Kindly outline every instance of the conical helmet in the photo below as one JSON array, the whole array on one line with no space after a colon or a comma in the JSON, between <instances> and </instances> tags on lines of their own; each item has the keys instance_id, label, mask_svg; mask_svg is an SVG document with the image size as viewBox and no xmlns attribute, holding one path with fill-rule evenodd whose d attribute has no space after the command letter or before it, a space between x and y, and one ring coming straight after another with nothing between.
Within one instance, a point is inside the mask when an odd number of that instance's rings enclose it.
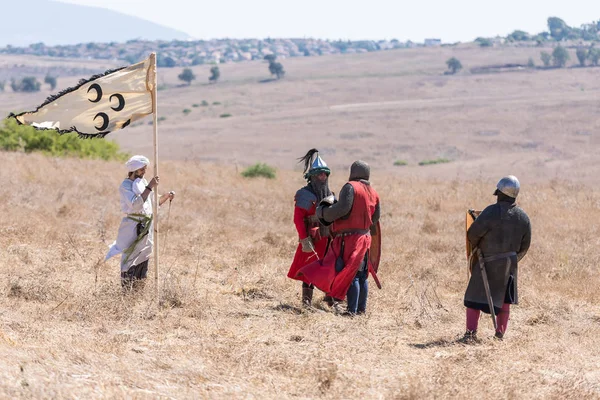
<instances>
[{"instance_id":1,"label":"conical helmet","mask_svg":"<svg viewBox=\"0 0 600 400\"><path fill-rule=\"evenodd\" d=\"M304 179L310 179L310 177L318 174L324 172L329 176L331 172L327 164L319 154L318 149L310 149L305 156L300 158L300 162L304 162Z\"/></svg>"}]
</instances>

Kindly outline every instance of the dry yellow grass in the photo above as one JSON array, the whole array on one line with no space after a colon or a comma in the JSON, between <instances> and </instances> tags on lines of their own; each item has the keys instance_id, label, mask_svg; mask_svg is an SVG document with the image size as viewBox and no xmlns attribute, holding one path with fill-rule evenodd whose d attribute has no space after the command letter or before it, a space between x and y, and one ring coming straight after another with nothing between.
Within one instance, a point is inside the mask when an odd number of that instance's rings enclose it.
<instances>
[{"instance_id":1,"label":"dry yellow grass","mask_svg":"<svg viewBox=\"0 0 600 400\"><path fill-rule=\"evenodd\" d=\"M117 261L102 262L107 243L114 239L119 221L117 188L125 172L120 164L9 153L0 154L0 397L7 398L445 398L600 398L599 277L600 190L563 181L544 181L523 185L520 202L533 221L532 249L521 265L521 305L513 308L505 341L495 342L489 317L479 321L483 344L468 347L454 342L464 331L463 293L466 283L463 224L466 207L480 208L492 201L493 181L423 179L373 170L372 181L382 198L384 238L381 291L371 286L367 316L352 319L336 316L316 302L322 313L299 310L300 284L285 277L297 241L292 222L293 193L303 183L299 172L280 170L277 180L243 179L232 166L174 160L161 164L161 190L177 190L176 201L161 210L161 280L166 308L156 310L152 274L144 291L123 295L119 286ZM338 191L347 172L333 171L331 186Z\"/></svg>"}]
</instances>

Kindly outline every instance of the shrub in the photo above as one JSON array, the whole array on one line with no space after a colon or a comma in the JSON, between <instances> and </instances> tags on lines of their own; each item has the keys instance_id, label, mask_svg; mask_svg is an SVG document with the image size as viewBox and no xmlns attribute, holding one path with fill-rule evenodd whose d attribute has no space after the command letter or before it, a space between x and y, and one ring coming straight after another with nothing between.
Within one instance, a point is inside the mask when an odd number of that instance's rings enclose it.
<instances>
[{"instance_id":1,"label":"shrub","mask_svg":"<svg viewBox=\"0 0 600 400\"><path fill-rule=\"evenodd\" d=\"M576 55L578 60L581 67L583 67L585 66L585 62L588 57L588 52L586 49L582 48L578 48L576 51Z\"/></svg>"},{"instance_id":2,"label":"shrub","mask_svg":"<svg viewBox=\"0 0 600 400\"><path fill-rule=\"evenodd\" d=\"M588 53L588 57L593 66L598 66L600 59L600 49L592 47L590 49Z\"/></svg>"},{"instance_id":3,"label":"shrub","mask_svg":"<svg viewBox=\"0 0 600 400\"><path fill-rule=\"evenodd\" d=\"M12 118L4 121L0 128L0 149L7 151L23 151L28 153L38 151L49 155L63 157L65 156L72 157L111 160L126 160L130 155L119 152L119 145L113 141L97 139L79 139L76 133L60 134L54 130L37 130L32 127L24 125L19 125Z\"/></svg>"},{"instance_id":4,"label":"shrub","mask_svg":"<svg viewBox=\"0 0 600 400\"><path fill-rule=\"evenodd\" d=\"M191 110L187 108L185 108L184 110L183 108L183 113L186 115L192 112L191 111Z\"/></svg>"},{"instance_id":5,"label":"shrub","mask_svg":"<svg viewBox=\"0 0 600 400\"><path fill-rule=\"evenodd\" d=\"M448 163L452 161L451 160L444 158L436 158L438 159L429 160L425 160L418 163L419 166L433 165L436 164Z\"/></svg>"},{"instance_id":6,"label":"shrub","mask_svg":"<svg viewBox=\"0 0 600 400\"><path fill-rule=\"evenodd\" d=\"M406 161L402 160L396 160L393 165L396 166L405 166L409 164Z\"/></svg>"},{"instance_id":7,"label":"shrub","mask_svg":"<svg viewBox=\"0 0 600 400\"><path fill-rule=\"evenodd\" d=\"M542 51L540 54L540 58L543 63L544 67L548 67L550 66L550 62L552 57L548 52Z\"/></svg>"},{"instance_id":8,"label":"shrub","mask_svg":"<svg viewBox=\"0 0 600 400\"><path fill-rule=\"evenodd\" d=\"M221 118L227 118L233 116L229 113L223 113L225 114L221 114L220 117Z\"/></svg>"},{"instance_id":9,"label":"shrub","mask_svg":"<svg viewBox=\"0 0 600 400\"><path fill-rule=\"evenodd\" d=\"M202 106L207 106L210 104L205 100L204 99L201 103Z\"/></svg>"},{"instance_id":10,"label":"shrub","mask_svg":"<svg viewBox=\"0 0 600 400\"><path fill-rule=\"evenodd\" d=\"M50 85L50 89L53 90L55 89L57 84L57 78L48 74L44 79L44 83Z\"/></svg>"},{"instance_id":11,"label":"shrub","mask_svg":"<svg viewBox=\"0 0 600 400\"><path fill-rule=\"evenodd\" d=\"M568 50L565 48L559 45L554 50L552 54L553 62L554 66L561 68L565 67L568 60L569 61L570 60L570 56Z\"/></svg>"},{"instance_id":12,"label":"shrub","mask_svg":"<svg viewBox=\"0 0 600 400\"><path fill-rule=\"evenodd\" d=\"M41 84L35 77L31 76L27 77L24 77L21 81L17 81L13 79L11 82L11 87L14 92L35 92L40 90Z\"/></svg>"},{"instance_id":13,"label":"shrub","mask_svg":"<svg viewBox=\"0 0 600 400\"><path fill-rule=\"evenodd\" d=\"M201 105L196 103L192 105L192 107L196 108L200 106Z\"/></svg>"},{"instance_id":14,"label":"shrub","mask_svg":"<svg viewBox=\"0 0 600 400\"><path fill-rule=\"evenodd\" d=\"M270 179L274 179L276 176L276 170L272 167L264 163L256 163L255 165L251 166L244 170L241 174L244 177L250 178L259 177L264 177Z\"/></svg>"},{"instance_id":15,"label":"shrub","mask_svg":"<svg viewBox=\"0 0 600 400\"><path fill-rule=\"evenodd\" d=\"M216 101L211 104L215 105L221 105L221 102Z\"/></svg>"}]
</instances>

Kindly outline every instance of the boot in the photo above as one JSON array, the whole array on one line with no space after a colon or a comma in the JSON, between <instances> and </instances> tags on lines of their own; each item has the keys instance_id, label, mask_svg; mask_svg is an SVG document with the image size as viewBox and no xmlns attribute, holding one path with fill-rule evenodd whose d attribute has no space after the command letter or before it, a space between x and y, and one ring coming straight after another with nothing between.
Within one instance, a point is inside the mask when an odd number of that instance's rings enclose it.
<instances>
[{"instance_id":1,"label":"boot","mask_svg":"<svg viewBox=\"0 0 600 400\"><path fill-rule=\"evenodd\" d=\"M309 287L302 287L302 302L303 306L308 308L312 307L312 301L313 293L314 289Z\"/></svg>"},{"instance_id":2,"label":"boot","mask_svg":"<svg viewBox=\"0 0 600 400\"><path fill-rule=\"evenodd\" d=\"M467 330L462 338L458 340L459 343L468 344L475 344L480 342L480 341L477 337L477 331L473 331Z\"/></svg>"},{"instance_id":3,"label":"boot","mask_svg":"<svg viewBox=\"0 0 600 400\"><path fill-rule=\"evenodd\" d=\"M323 299L324 302L330 307L332 307L334 303L334 301L332 297L328 295L326 295Z\"/></svg>"}]
</instances>

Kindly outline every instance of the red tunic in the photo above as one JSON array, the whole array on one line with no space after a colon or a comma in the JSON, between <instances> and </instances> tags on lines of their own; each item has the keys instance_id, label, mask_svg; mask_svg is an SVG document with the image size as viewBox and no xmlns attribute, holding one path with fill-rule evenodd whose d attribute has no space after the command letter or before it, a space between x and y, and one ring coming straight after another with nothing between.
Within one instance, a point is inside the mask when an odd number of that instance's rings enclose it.
<instances>
[{"instance_id":1,"label":"red tunic","mask_svg":"<svg viewBox=\"0 0 600 400\"><path fill-rule=\"evenodd\" d=\"M294 221L298 234L300 240L309 236L305 221L310 216L315 215L316 211L316 202L313 202L311 207L309 210L296 206L294 209ZM299 269L313 261L317 260L317 256L312 253L303 252L301 244L298 244L294 258L287 275L290 279L294 277ZM318 240L312 240L319 259L322 259L326 251L328 238L318 238Z\"/></svg>"},{"instance_id":2,"label":"red tunic","mask_svg":"<svg viewBox=\"0 0 600 400\"><path fill-rule=\"evenodd\" d=\"M293 278L312 284L334 298L344 300L347 292L371 243L370 233L351 233L344 236L339 235L335 236L330 248L324 259L312 262L299 270ZM354 199L352 209L348 218L336 220L333 225L334 234L346 231L364 231L369 229L372 224L372 216L379 201L379 196L371 186L357 181L350 182L354 189ZM344 242L344 253L342 257L345 267L337 274L335 270L336 260L340 254L342 241Z\"/></svg>"}]
</instances>

